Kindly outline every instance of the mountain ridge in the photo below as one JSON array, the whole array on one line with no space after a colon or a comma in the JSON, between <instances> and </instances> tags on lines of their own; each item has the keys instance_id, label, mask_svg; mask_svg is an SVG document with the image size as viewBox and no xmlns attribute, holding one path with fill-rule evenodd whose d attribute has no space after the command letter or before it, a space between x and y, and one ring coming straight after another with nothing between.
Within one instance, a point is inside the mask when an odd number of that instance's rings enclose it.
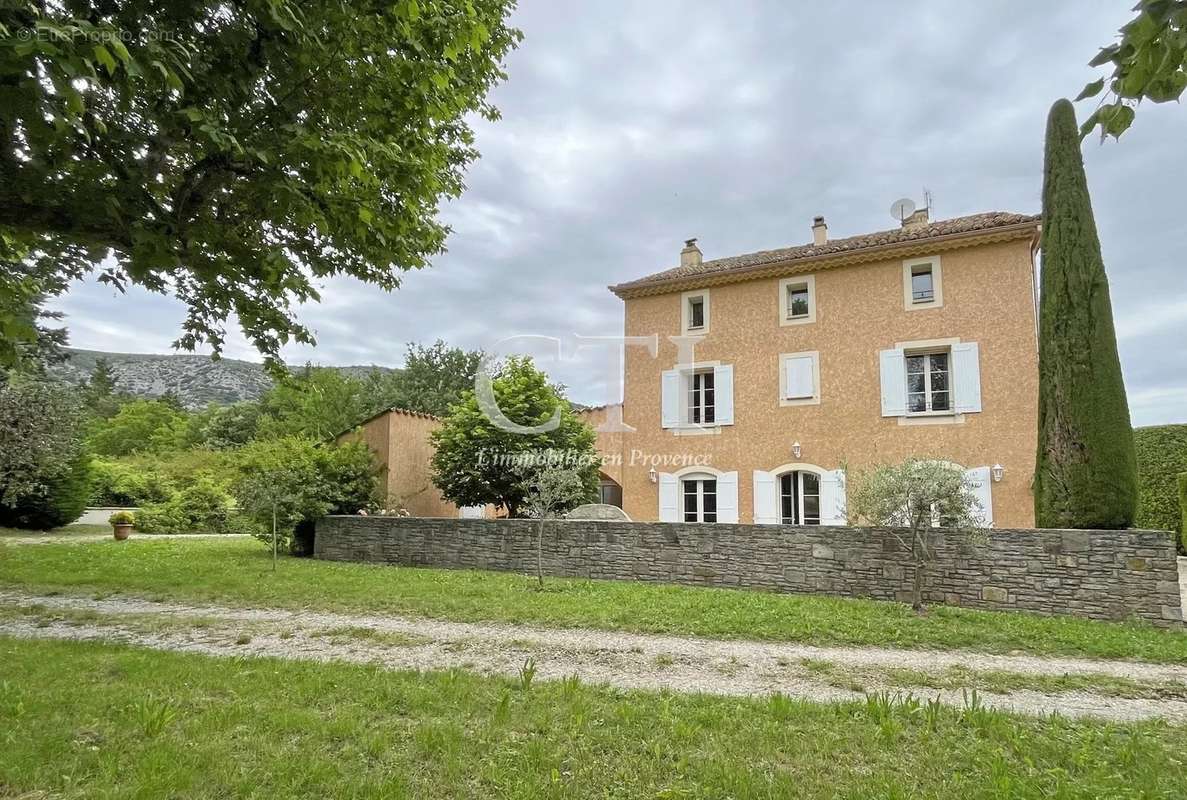
<instances>
[{"instance_id":1,"label":"mountain ridge","mask_svg":"<svg viewBox=\"0 0 1187 800\"><path fill-rule=\"evenodd\" d=\"M169 392L174 393L185 408L198 408L212 403L225 404L257 399L273 386L273 381L260 363L228 358L214 360L211 356L185 353L163 354L123 353L65 347L66 360L50 367L50 375L75 385L82 385L89 379L99 359L106 359L111 366L116 390L147 398L158 397ZM386 373L400 371L395 368L372 365L329 366L354 377L364 375L374 369Z\"/></svg>"}]
</instances>

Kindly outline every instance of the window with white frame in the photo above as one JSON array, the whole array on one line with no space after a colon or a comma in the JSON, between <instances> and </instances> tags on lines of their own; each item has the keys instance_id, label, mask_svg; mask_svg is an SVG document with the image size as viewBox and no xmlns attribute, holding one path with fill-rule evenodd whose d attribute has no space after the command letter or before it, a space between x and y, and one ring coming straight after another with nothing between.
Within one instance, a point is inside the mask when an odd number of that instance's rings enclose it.
<instances>
[{"instance_id":1,"label":"window with white frame","mask_svg":"<svg viewBox=\"0 0 1187 800\"><path fill-rule=\"evenodd\" d=\"M785 278L779 282L780 292L780 324L785 325L790 325L814 322L816 317L815 275L810 275Z\"/></svg>"},{"instance_id":2,"label":"window with white frame","mask_svg":"<svg viewBox=\"0 0 1187 800\"><path fill-rule=\"evenodd\" d=\"M881 413L883 417L901 417L900 424L941 424L946 419L958 423L963 422L963 415L982 411L979 345L975 342L964 342L957 338L899 342L894 348L878 352L881 392ZM934 416L938 419L907 421L907 418Z\"/></svg>"},{"instance_id":3,"label":"window with white frame","mask_svg":"<svg viewBox=\"0 0 1187 800\"><path fill-rule=\"evenodd\" d=\"M687 365L680 365L661 374L660 404L661 408L661 426L679 435L718 433L720 426L734 425L733 398L733 366L716 362L704 362Z\"/></svg>"},{"instance_id":4,"label":"window with white frame","mask_svg":"<svg viewBox=\"0 0 1187 800\"><path fill-rule=\"evenodd\" d=\"M820 506L820 486L819 475L809 471L791 471L780 476L780 519L782 524L791 525L819 525L821 521Z\"/></svg>"},{"instance_id":5,"label":"window with white frame","mask_svg":"<svg viewBox=\"0 0 1187 800\"><path fill-rule=\"evenodd\" d=\"M820 372L818 351L804 351L804 352L780 354L780 404L785 406L815 404L820 403Z\"/></svg>"},{"instance_id":6,"label":"window with white frame","mask_svg":"<svg viewBox=\"0 0 1187 800\"><path fill-rule=\"evenodd\" d=\"M715 422L716 415L715 380L715 374L713 369L699 369L688 375L688 397L686 411L686 418L688 422L695 424L711 424Z\"/></svg>"},{"instance_id":7,"label":"window with white frame","mask_svg":"<svg viewBox=\"0 0 1187 800\"><path fill-rule=\"evenodd\" d=\"M946 349L925 353L907 353L905 359L907 390L907 412L912 414L950 412L952 408L951 397L950 364L950 351Z\"/></svg>"},{"instance_id":8,"label":"window with white frame","mask_svg":"<svg viewBox=\"0 0 1187 800\"><path fill-rule=\"evenodd\" d=\"M684 522L701 522L712 523L717 521L717 479L710 477L689 477L681 480L682 494L682 517Z\"/></svg>"},{"instance_id":9,"label":"window with white frame","mask_svg":"<svg viewBox=\"0 0 1187 800\"><path fill-rule=\"evenodd\" d=\"M709 326L709 293L706 289L693 292L686 292L682 294L682 333L702 334L707 333Z\"/></svg>"},{"instance_id":10,"label":"window with white frame","mask_svg":"<svg viewBox=\"0 0 1187 800\"><path fill-rule=\"evenodd\" d=\"M903 261L903 288L905 309L912 310L940 307L943 303L941 265L940 258L936 256L925 258Z\"/></svg>"}]
</instances>

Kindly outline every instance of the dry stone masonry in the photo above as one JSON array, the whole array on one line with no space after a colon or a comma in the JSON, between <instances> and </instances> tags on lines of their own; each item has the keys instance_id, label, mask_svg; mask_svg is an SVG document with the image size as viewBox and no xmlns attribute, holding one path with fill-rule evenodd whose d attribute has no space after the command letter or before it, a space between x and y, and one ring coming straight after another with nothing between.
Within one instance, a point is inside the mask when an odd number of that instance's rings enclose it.
<instances>
[{"instance_id":1,"label":"dry stone masonry","mask_svg":"<svg viewBox=\"0 0 1187 800\"><path fill-rule=\"evenodd\" d=\"M544 572L554 576L645 581L908 601L914 571L909 552L888 530L844 527L654 523L584 520L550 521L543 542ZM928 569L926 598L929 602L993 610L1014 610L1114 620L1139 618L1161 626L1179 625L1182 618L1175 548L1171 534L1157 531L995 530L987 538L937 529L931 539L936 557ZM322 559L432 567L535 572L535 521L503 520L333 516L317 524L315 556Z\"/></svg>"}]
</instances>

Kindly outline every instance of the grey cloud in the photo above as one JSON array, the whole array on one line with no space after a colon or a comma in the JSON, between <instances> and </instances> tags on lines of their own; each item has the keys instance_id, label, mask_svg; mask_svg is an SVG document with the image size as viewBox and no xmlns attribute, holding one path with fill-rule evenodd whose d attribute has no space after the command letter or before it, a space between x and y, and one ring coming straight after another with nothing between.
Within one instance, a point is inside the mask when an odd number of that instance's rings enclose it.
<instances>
[{"instance_id":1,"label":"grey cloud","mask_svg":"<svg viewBox=\"0 0 1187 800\"><path fill-rule=\"evenodd\" d=\"M603 287L675 264L682 238L698 235L708 258L807 241L811 216L825 213L835 236L888 227L890 201L931 189L939 217L993 209L1033 212L1040 206L1043 128L1053 99L1073 95L1097 74L1084 64L1130 15L1115 4L1009 2L944 4L648 2L585 3L526 0L517 14L526 39L508 63L509 81L494 92L503 120L475 123L482 159L468 174L468 192L444 210L455 234L433 268L408 275L392 295L342 278L326 282L323 305L302 309L302 319L319 333L319 347L286 350L291 361L399 364L407 341L441 338L469 347L488 347L510 334L613 335L622 331L622 304ZM1136 425L1187 420L1187 356L1182 309L1187 300L1181 254L1187 248L1179 186L1187 184L1187 162L1180 157L1187 121L1182 107L1145 107L1121 143L1085 144L1085 155L1112 290L1121 350ZM183 315L175 303L159 297L136 297L135 310L85 285L63 300L78 346L166 351ZM581 402L604 402L606 380L592 355L548 367ZM241 337L231 336L227 355L250 355Z\"/></svg>"}]
</instances>

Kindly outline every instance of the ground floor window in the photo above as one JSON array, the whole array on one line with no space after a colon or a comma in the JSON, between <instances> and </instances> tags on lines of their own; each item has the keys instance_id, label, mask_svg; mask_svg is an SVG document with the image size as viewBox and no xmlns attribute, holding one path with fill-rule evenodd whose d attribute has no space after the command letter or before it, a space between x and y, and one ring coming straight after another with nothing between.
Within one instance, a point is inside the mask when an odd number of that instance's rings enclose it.
<instances>
[{"instance_id":1,"label":"ground floor window","mask_svg":"<svg viewBox=\"0 0 1187 800\"><path fill-rule=\"evenodd\" d=\"M682 481L683 505L683 521L688 522L717 522L717 482L715 478L687 478Z\"/></svg>"},{"instance_id":2,"label":"ground floor window","mask_svg":"<svg viewBox=\"0 0 1187 800\"><path fill-rule=\"evenodd\" d=\"M614 506L621 508L623 503L622 488L619 484L611 480L604 479L600 482L599 489L599 503Z\"/></svg>"},{"instance_id":3,"label":"ground floor window","mask_svg":"<svg viewBox=\"0 0 1187 800\"><path fill-rule=\"evenodd\" d=\"M798 525L820 525L820 494L819 477L815 472L799 471L791 471L780 476L781 512L781 524Z\"/></svg>"}]
</instances>

